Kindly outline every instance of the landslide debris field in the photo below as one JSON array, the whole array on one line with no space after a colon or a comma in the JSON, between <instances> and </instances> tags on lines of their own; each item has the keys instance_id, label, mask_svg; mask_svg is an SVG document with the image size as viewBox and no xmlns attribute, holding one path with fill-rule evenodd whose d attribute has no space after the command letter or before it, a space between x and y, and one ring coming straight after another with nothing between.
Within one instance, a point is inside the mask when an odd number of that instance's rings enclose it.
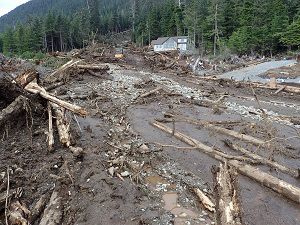
<instances>
[{"instance_id":1,"label":"landslide debris field","mask_svg":"<svg viewBox=\"0 0 300 225\"><path fill-rule=\"evenodd\" d=\"M279 85L273 80L268 84L236 81L218 78L216 74L247 66L251 62L237 64L228 63L219 71L211 70L205 62L199 64L208 76L195 76L184 63L186 59L179 59L169 54L150 54L134 48L127 48L124 59L115 59L111 49L100 46L93 46L86 49L56 56L64 65L54 70L28 62L1 57L0 73L0 224L76 224L80 225L171 224L208 224L291 225L300 224L300 183L299 179L300 157L300 91L297 85Z\"/></svg>"}]
</instances>

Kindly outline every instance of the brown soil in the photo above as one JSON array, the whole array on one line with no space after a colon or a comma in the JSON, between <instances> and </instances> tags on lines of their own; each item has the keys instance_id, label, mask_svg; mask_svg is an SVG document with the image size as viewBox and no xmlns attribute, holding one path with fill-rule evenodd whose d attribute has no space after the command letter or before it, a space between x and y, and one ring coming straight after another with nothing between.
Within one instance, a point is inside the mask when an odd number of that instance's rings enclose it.
<instances>
[{"instance_id":1,"label":"brown soil","mask_svg":"<svg viewBox=\"0 0 300 225\"><path fill-rule=\"evenodd\" d=\"M78 125L70 113L72 132L77 146L81 146L85 152L83 158L75 158L68 149L60 145L55 129L55 150L52 154L47 151L46 135L48 124L47 112L34 111L26 113L0 129L0 194L7 190L7 167L10 171L10 189L22 188L22 195L18 198L30 211L43 194L50 195L55 188L63 198L63 218L61 224L99 225L170 224L214 224L214 215L203 207L191 189L196 186L205 192L213 200L213 183L211 167L220 163L197 150L188 148L177 148L187 146L173 137L162 132L149 124L157 118L163 118L163 113L169 112L207 121L237 121L232 125L219 125L271 142L267 147L261 148L199 126L192 125L185 122L176 122L174 128L208 145L233 155L240 155L225 146L223 141L227 139L263 156L274 160L294 169L300 168L300 146L299 127L295 121L299 120L300 96L283 91L276 95L270 90L258 88L254 89L260 104L255 100L251 87L247 84L224 80L207 80L198 78L190 74L177 75L176 71L166 72L155 68L155 74L141 54L132 54L123 61L109 64L113 80L97 78L87 74L75 75L64 86L52 91L58 96L80 94L90 96L85 99L74 99L70 101L87 109L90 115L85 118L78 118ZM299 205L246 177L239 175L238 180L243 221L250 225L291 225L300 224ZM299 180L266 166L256 165L261 169L300 188ZM219 102L206 107L192 104L192 99L205 98ZM139 95L154 89L159 86L164 90L141 99ZM0 223L5 224L4 209L0 207L1 211ZM264 119L259 108L263 108L268 116ZM39 224L42 213L31 224ZM94 63L101 63L101 60L94 59Z\"/></svg>"},{"instance_id":2,"label":"brown soil","mask_svg":"<svg viewBox=\"0 0 300 225\"><path fill-rule=\"evenodd\" d=\"M276 69L270 70L264 74L261 75L261 77L268 78L272 78L272 77L285 79L286 78L295 78L300 77L300 63L296 63L295 65L291 66L278 68Z\"/></svg>"}]
</instances>

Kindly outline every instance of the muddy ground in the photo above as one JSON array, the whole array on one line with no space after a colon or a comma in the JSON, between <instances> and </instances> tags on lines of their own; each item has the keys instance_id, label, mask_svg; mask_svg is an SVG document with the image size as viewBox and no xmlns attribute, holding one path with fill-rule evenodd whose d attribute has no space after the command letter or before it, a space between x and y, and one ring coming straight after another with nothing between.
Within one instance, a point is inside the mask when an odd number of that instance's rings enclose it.
<instances>
[{"instance_id":1,"label":"muddy ground","mask_svg":"<svg viewBox=\"0 0 300 225\"><path fill-rule=\"evenodd\" d=\"M196 187L202 189L212 200L214 187L211 167L220 163L198 150L190 148L175 138L153 127L150 123L167 112L186 117L212 122L217 121L233 121L234 125L226 123L220 126L259 138L268 142L267 146L256 146L213 131L204 126L196 126L185 122L175 121L175 129L188 135L208 145L234 155L240 155L224 145L224 140L228 139L256 153L294 169L300 168L300 95L282 91L275 95L272 90L254 88L258 101L254 98L253 91L249 84L225 80L207 80L189 74L185 75L162 71L157 67L155 73L139 55L119 63L109 63L112 79L103 79L84 74L72 77L66 84L52 91L57 96L69 96L67 100L84 107L90 112L86 118L73 117L70 113L72 132L76 145L83 147L85 153L82 158L76 158L56 140L54 153L47 152L46 134L48 125L47 112L28 111L0 130L0 194L7 190L7 167L10 172L10 189L22 188L22 194L19 200L31 210L42 195L50 196L53 190L58 190L63 199L63 216L61 224L99 225L150 224L215 224L214 215L202 206L192 190ZM243 223L249 225L291 225L300 224L300 206L245 176L239 175L238 180ZM300 188L300 180L262 165L255 165L261 169ZM214 104L205 107L194 104L192 100L211 100ZM139 96L157 87L163 87L158 93L143 98ZM2 207L0 224L5 224L4 211ZM38 225L43 212L31 223ZM88 95L83 99L71 98L79 94ZM3 102L1 110L6 106ZM263 114L260 108L265 109ZM172 128L172 123L167 125Z\"/></svg>"}]
</instances>

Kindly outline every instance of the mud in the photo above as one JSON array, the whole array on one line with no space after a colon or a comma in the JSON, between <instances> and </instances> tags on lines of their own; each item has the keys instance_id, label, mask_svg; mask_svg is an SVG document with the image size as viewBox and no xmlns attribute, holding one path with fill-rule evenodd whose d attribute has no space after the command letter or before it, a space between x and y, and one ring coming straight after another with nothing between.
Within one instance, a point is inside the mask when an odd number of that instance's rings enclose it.
<instances>
[{"instance_id":1,"label":"mud","mask_svg":"<svg viewBox=\"0 0 300 225\"><path fill-rule=\"evenodd\" d=\"M223 134L217 133L203 126L197 126L181 121L175 121L175 129L219 150L235 155L240 155L225 146L223 141L227 139L263 156L272 159L294 169L300 168L300 149L299 126L291 120L299 116L300 96L282 92L275 96L270 90L255 88L256 93L260 102L260 106L254 97L251 89L246 83L238 83L228 80L204 80L189 74L182 76L163 71L152 72L141 56L137 55L120 63L108 64L111 69L112 80L97 78L84 74L76 75L63 86L51 92L58 96L88 95L87 98L67 99L89 110L89 115L85 118L77 118L78 124L70 113L72 133L77 146L81 146L86 154L81 158L77 158L66 148L55 142L55 150L52 154L47 151L46 136L48 121L46 112L32 114L33 124L27 123L31 118L27 114L13 121L13 125L5 127L0 133L0 172L1 176L0 193L5 192L7 183L5 172L8 165L11 170L10 188L22 188L23 192L20 200L31 210L41 195L52 192L54 188L58 189L64 199L62 224L94 225L99 224L126 224L130 225L151 224L179 224L214 224L214 215L205 209L191 190L197 186L213 200L213 183L211 167L220 163L205 154L182 143L171 135L167 135L149 124L158 118L163 118L163 113L169 112L179 115L205 121L235 121L234 125L222 124L220 126L269 141L269 145L262 147L252 145ZM245 224L254 225L272 224L289 225L300 224L299 205L246 177L239 175L238 179L243 220ZM269 173L298 187L300 186L300 180L265 166L254 165ZM213 107L202 107L192 104L192 100L213 101ZM140 95L161 86L163 90L144 98ZM267 118L262 115L260 107L264 108ZM139 66L146 66L143 72ZM33 224L39 224L39 217ZM4 224L4 216L0 221ZM134 65L138 61L140 65ZM216 103L224 95L223 99Z\"/></svg>"}]
</instances>

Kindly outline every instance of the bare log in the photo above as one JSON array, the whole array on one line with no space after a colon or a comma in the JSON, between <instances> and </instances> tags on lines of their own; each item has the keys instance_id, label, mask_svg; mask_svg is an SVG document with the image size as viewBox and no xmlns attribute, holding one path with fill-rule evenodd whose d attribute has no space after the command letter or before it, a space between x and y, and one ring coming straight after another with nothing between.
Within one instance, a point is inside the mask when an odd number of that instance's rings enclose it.
<instances>
[{"instance_id":1,"label":"bare log","mask_svg":"<svg viewBox=\"0 0 300 225\"><path fill-rule=\"evenodd\" d=\"M238 195L236 187L237 179L237 175L235 171L227 165L227 161L223 164L221 164L217 171L213 171L215 183L214 187L214 191L216 198L216 220L218 225L241 225L242 223L241 215L240 206L238 199Z\"/></svg>"},{"instance_id":2,"label":"bare log","mask_svg":"<svg viewBox=\"0 0 300 225\"><path fill-rule=\"evenodd\" d=\"M86 110L83 108L67 102L59 99L53 96L46 92L46 90L35 83L31 83L27 85L25 89L29 92L32 93L36 94L40 94L41 96L42 97L56 104L73 112L82 116L86 116L88 114Z\"/></svg>"},{"instance_id":3,"label":"bare log","mask_svg":"<svg viewBox=\"0 0 300 225\"><path fill-rule=\"evenodd\" d=\"M283 86L282 86L273 94L277 94L284 90L287 86L285 85Z\"/></svg>"},{"instance_id":4,"label":"bare log","mask_svg":"<svg viewBox=\"0 0 300 225\"><path fill-rule=\"evenodd\" d=\"M163 89L161 88L163 87L159 87L157 88L156 88L146 93L140 95L141 98L147 97Z\"/></svg>"},{"instance_id":5,"label":"bare log","mask_svg":"<svg viewBox=\"0 0 300 225\"><path fill-rule=\"evenodd\" d=\"M254 159L258 162L271 167L279 170L296 178L300 177L299 176L299 172L297 171L282 165L278 163L267 159L261 156L251 152L247 150L240 146L233 144L230 140L226 140L224 141L227 146L236 151L238 151Z\"/></svg>"},{"instance_id":6,"label":"bare log","mask_svg":"<svg viewBox=\"0 0 300 225\"><path fill-rule=\"evenodd\" d=\"M264 145L265 143L265 141L259 139L251 136L250 135L242 134L238 132L221 127L205 122L204 121L196 120L186 117L182 118L180 118L178 119L184 120L189 123L197 125L203 126L216 131L223 134L228 135L241 140L252 143L256 145ZM166 115L174 117L176 115L168 114Z\"/></svg>"},{"instance_id":7,"label":"bare log","mask_svg":"<svg viewBox=\"0 0 300 225\"><path fill-rule=\"evenodd\" d=\"M42 218L40 222L40 225L57 225L61 224L62 217L63 215L62 198L60 197L58 192L54 190L51 196L50 201L43 214Z\"/></svg>"},{"instance_id":8,"label":"bare log","mask_svg":"<svg viewBox=\"0 0 300 225\"><path fill-rule=\"evenodd\" d=\"M107 65L97 65L91 64L89 65L77 65L76 67L80 69L94 70L101 71L106 71L110 70L110 67Z\"/></svg>"},{"instance_id":9,"label":"bare log","mask_svg":"<svg viewBox=\"0 0 300 225\"><path fill-rule=\"evenodd\" d=\"M48 148L49 152L52 152L53 150L54 141L53 128L53 119L51 106L49 102L48 103L48 109L47 107L48 113L49 122L48 131Z\"/></svg>"},{"instance_id":10,"label":"bare log","mask_svg":"<svg viewBox=\"0 0 300 225\"><path fill-rule=\"evenodd\" d=\"M0 126L4 125L7 121L9 121L17 116L24 111L25 111L28 100L26 97L20 95L20 96L15 99L11 104L0 112Z\"/></svg>"},{"instance_id":11,"label":"bare log","mask_svg":"<svg viewBox=\"0 0 300 225\"><path fill-rule=\"evenodd\" d=\"M49 81L50 78L58 74L60 74L69 68L75 65L81 61L83 60L75 60L73 59L71 60L62 66L57 70L51 74L45 77L45 80Z\"/></svg>"},{"instance_id":12,"label":"bare log","mask_svg":"<svg viewBox=\"0 0 300 225\"><path fill-rule=\"evenodd\" d=\"M238 172L244 175L249 177L267 187L281 194L287 198L300 204L300 188L294 186L284 181L266 173L259 169L241 162L236 160L228 160L228 165L233 166L237 169ZM222 162L227 160L219 154L216 154L216 152L213 148L206 145L188 136L177 131L174 132L174 137L192 146L214 158ZM158 128L167 133L172 134L173 130L161 123L157 122L153 122L152 125ZM222 153L226 156L228 154Z\"/></svg>"},{"instance_id":13,"label":"bare log","mask_svg":"<svg viewBox=\"0 0 300 225\"><path fill-rule=\"evenodd\" d=\"M51 194L46 194L42 195L38 201L37 201L35 205L31 211L31 215L30 222L33 224L35 221L40 215L45 208L48 201L49 201L50 195Z\"/></svg>"},{"instance_id":14,"label":"bare log","mask_svg":"<svg viewBox=\"0 0 300 225\"><path fill-rule=\"evenodd\" d=\"M69 125L66 120L65 115L65 109L53 103L50 103L54 111L56 118L56 123L58 131L59 137L61 144L62 144L67 147L70 147L71 143L71 139L69 131Z\"/></svg>"},{"instance_id":15,"label":"bare log","mask_svg":"<svg viewBox=\"0 0 300 225\"><path fill-rule=\"evenodd\" d=\"M212 212L215 212L215 205L202 191L198 188L194 188L193 190L195 194L196 194L200 201L206 209L207 209Z\"/></svg>"},{"instance_id":16,"label":"bare log","mask_svg":"<svg viewBox=\"0 0 300 225\"><path fill-rule=\"evenodd\" d=\"M35 70L28 70L18 76L17 77L15 80L17 84L24 88L25 86L35 79L38 78L38 72Z\"/></svg>"}]
</instances>

